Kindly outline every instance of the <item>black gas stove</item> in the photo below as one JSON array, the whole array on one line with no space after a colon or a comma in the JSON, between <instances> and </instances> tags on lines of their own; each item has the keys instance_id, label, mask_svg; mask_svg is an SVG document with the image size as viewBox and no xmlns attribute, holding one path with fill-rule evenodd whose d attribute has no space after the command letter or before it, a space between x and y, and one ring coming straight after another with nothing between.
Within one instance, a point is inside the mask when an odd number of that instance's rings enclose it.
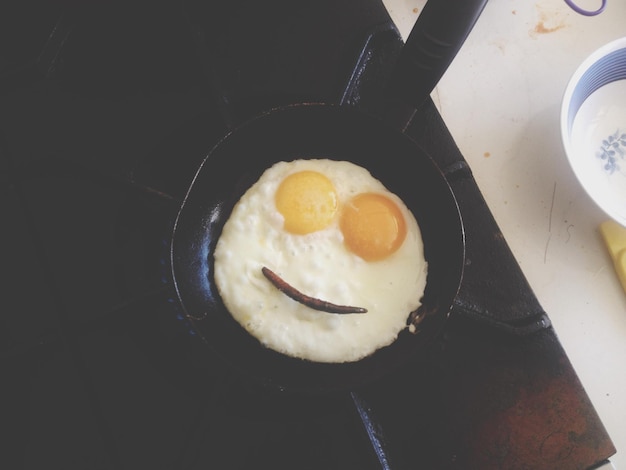
<instances>
[{"instance_id":1,"label":"black gas stove","mask_svg":"<svg viewBox=\"0 0 626 470\"><path fill-rule=\"evenodd\" d=\"M1 407L5 434L1 468L128 469L272 468L307 469L590 469L602 463L616 451L561 347L547 315L536 300L485 203L469 169L432 102L428 101L405 123L407 132L435 159L454 189L465 225L467 254L464 279L445 331L425 356L385 379L349 393L315 395L275 393L249 383L216 358L195 333L181 309L173 289L169 253L173 222L194 174L212 146L238 124L266 109L298 102L342 103L376 113L385 105L382 90L403 43L380 0L297 2L211 1L8 2L0 15L0 172L5 277L0 332L4 398Z\"/></svg>"}]
</instances>

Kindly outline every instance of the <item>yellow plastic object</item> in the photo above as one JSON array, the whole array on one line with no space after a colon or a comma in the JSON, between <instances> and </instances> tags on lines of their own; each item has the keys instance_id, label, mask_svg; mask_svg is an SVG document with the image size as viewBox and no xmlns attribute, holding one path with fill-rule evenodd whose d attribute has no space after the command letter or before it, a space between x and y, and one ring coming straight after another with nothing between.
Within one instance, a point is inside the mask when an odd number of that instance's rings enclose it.
<instances>
[{"instance_id":1,"label":"yellow plastic object","mask_svg":"<svg viewBox=\"0 0 626 470\"><path fill-rule=\"evenodd\" d=\"M611 219L600 224L600 232L606 244L610 254L613 260L616 272L624 290L626 291L626 228Z\"/></svg>"}]
</instances>

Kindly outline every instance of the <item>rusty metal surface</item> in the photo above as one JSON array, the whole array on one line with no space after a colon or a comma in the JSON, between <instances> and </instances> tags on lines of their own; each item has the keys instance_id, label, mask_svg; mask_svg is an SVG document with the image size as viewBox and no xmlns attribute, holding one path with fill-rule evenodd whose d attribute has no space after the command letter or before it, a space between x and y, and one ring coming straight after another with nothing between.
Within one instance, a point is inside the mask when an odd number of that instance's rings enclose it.
<instances>
[{"instance_id":1,"label":"rusty metal surface","mask_svg":"<svg viewBox=\"0 0 626 470\"><path fill-rule=\"evenodd\" d=\"M458 391L451 398L462 410L457 416L466 415L462 423L457 423L452 426L465 429L464 437L457 442L467 461L467 468L520 469L586 469L616 452L560 345L553 330L547 329L530 337L513 339L504 337L499 340L493 339L489 345L476 343L480 336L467 338L457 342L450 353L456 360L447 367L457 375L450 378L450 390ZM458 360L461 356L474 359L471 364ZM474 354L467 354L471 347L473 342Z\"/></svg>"},{"instance_id":2,"label":"rusty metal surface","mask_svg":"<svg viewBox=\"0 0 626 470\"><path fill-rule=\"evenodd\" d=\"M457 315L452 318L448 331L434 348L427 361L414 364L387 382L358 391L378 418L391 468L413 468L407 465L425 464L429 468L450 470L473 469L539 470L544 469L574 470L592 468L613 454L615 449L560 345L551 327L526 336L509 336Z\"/></svg>"}]
</instances>

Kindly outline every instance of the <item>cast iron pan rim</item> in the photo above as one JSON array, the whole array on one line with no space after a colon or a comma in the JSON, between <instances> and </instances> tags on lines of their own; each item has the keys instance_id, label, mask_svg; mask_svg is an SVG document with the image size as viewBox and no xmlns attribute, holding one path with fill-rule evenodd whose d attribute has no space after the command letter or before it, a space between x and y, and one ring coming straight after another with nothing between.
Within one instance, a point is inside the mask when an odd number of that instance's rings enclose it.
<instances>
[{"instance_id":1,"label":"cast iron pan rim","mask_svg":"<svg viewBox=\"0 0 626 470\"><path fill-rule=\"evenodd\" d=\"M276 355L278 361L287 361L298 365L289 364L286 370L297 370L301 367L313 370L315 375L317 370L331 371L327 378L326 372L319 373L324 379L319 384L306 382L302 384L300 376L305 374L298 372L297 384L291 377L282 377L278 378L274 375L258 374L248 364L242 365L240 358L234 358L220 351L221 345L216 346L211 342L216 338L206 338L214 333L208 329L206 322L207 316L198 315L197 301L193 297L188 303L189 295L189 290L197 289L197 286L189 286L186 278L189 268L185 267L183 259L180 269L178 257L184 258L186 251L181 257L180 252L186 250L187 246L177 252L177 244L181 231L187 231L189 223L189 217L187 212L195 210L194 203L198 205L197 201L198 186L201 179L220 184L219 180L210 174L211 169L206 167L214 163L220 164L221 154L228 153L228 146L232 140L238 145L237 139L241 133L245 137L248 130L254 134L259 127L273 122L287 119L291 113L295 113L296 117L303 116L301 120L321 124L321 121L315 121L316 117L311 118L311 113L322 113L324 117L334 118L346 127L351 127L350 132L361 129L365 126L372 128L377 138L390 140L395 146L393 153L411 153L417 153L422 162L418 166L438 174L427 174L438 182L432 183L437 191L443 191L447 201L446 217L451 219L451 223L457 233L454 234L454 251L456 256L447 268L451 269L453 278L443 289L445 294L442 304L435 307L431 305L425 306L426 310L435 310L428 313L434 318L425 321L427 333L421 333L413 337L426 336L429 344L442 330L449 317L453 302L460 288L463 272L465 252L465 233L457 201L450 187L443 174L430 156L424 152L415 141L398 130L392 128L376 117L363 112L351 106L319 103L300 103L269 109L246 121L235 129L224 136L208 153L195 175L184 198L174 224L171 245L171 262L174 285L183 311L196 331L206 344L246 377L252 378L256 382L271 388L308 392L323 392L350 389L379 378L386 373L381 368L385 366L394 366L393 362L406 362L409 358L388 360L397 356L399 351L407 351L406 340L398 340L390 346L376 352L372 355L355 363L339 364L318 363L291 358L262 347L262 354ZM372 369L371 377L345 378L343 371ZM217 310L224 310L232 322L236 323L227 312L218 294L215 292ZM225 222L234 204L241 194L226 206L229 211L221 218ZM219 214L223 200L211 207ZM237 326L245 336L252 338L238 323ZM212 273L209 280L203 278L202 282L212 285ZM205 254L209 258L214 248L206 249ZM218 238L224 222L220 222L218 233L214 238ZM427 284L427 293L431 280L429 267L429 278ZM340 144L345 145L346 138L341 137ZM267 163L273 163L285 158L277 158ZM302 124L294 124L295 127L304 128ZM439 279L443 275L437 274L437 282L441 283ZM422 340L408 340L419 344ZM258 162L251 160L253 168ZM402 343L402 346L394 347L395 343ZM420 183L425 177L415 179ZM212 265L212 260L208 260L206 265ZM408 178L399 174L397 178ZM411 346L407 349L412 351L415 347ZM178 270L184 271L179 277ZM377 162L376 166L385 166ZM218 188L217 193L218 200L220 195ZM392 350L391 356L386 350ZM198 240L190 240L199 244ZM435 321L435 329L431 326ZM382 182L387 186L386 181ZM228 188L229 193L233 192ZM186 208L191 205L191 209ZM196 261L195 257L192 262Z\"/></svg>"}]
</instances>

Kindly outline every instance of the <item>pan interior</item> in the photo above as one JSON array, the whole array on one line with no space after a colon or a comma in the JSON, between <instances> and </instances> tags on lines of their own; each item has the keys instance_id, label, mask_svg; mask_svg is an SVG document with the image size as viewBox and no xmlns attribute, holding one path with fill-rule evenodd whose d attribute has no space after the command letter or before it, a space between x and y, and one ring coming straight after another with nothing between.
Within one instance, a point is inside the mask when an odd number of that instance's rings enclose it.
<instances>
[{"instance_id":1,"label":"pan interior","mask_svg":"<svg viewBox=\"0 0 626 470\"><path fill-rule=\"evenodd\" d=\"M430 157L405 135L350 107L326 105L299 105L276 110L251 120L229 135L211 151L199 169L180 210L175 226L172 244L172 266L175 284L182 306L197 331L210 347L238 370L270 387L308 391L329 391L353 388L376 379L420 354L443 328L461 281L464 259L464 237L462 224L455 198L445 179ZM266 169L276 163L301 158L323 158L349 161L367 169L389 189L400 197L415 216L422 232L425 254L429 267L427 283L420 311L424 316L416 335L404 330L394 343L357 362L341 364L318 363L291 358L264 347L233 319L222 303L213 281L212 254L222 229L235 203Z\"/></svg>"}]
</instances>

